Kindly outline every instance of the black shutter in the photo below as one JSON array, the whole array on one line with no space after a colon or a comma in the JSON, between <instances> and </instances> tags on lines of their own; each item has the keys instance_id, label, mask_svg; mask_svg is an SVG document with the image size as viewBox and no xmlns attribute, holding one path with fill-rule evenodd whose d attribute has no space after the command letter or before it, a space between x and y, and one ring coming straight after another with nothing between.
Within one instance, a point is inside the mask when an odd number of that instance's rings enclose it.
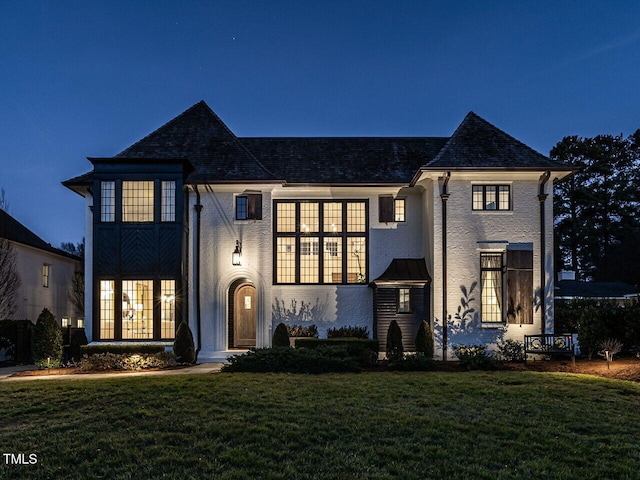
<instances>
[{"instance_id":1,"label":"black shutter","mask_svg":"<svg viewBox=\"0 0 640 480\"><path fill-rule=\"evenodd\" d=\"M247 218L253 220L262 220L262 194L247 194Z\"/></svg>"},{"instance_id":2,"label":"black shutter","mask_svg":"<svg viewBox=\"0 0 640 480\"><path fill-rule=\"evenodd\" d=\"M507 315L508 323L515 324L533 324L533 250L507 250Z\"/></svg>"},{"instance_id":3,"label":"black shutter","mask_svg":"<svg viewBox=\"0 0 640 480\"><path fill-rule=\"evenodd\" d=\"M389 196L379 196L379 221L385 223L390 222L394 222L394 201L393 197Z\"/></svg>"}]
</instances>

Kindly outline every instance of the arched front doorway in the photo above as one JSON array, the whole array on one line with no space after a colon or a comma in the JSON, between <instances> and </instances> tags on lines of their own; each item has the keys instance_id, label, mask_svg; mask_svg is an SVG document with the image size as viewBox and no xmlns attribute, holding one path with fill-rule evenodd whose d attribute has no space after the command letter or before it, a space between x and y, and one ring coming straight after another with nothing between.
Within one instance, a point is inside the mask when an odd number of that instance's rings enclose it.
<instances>
[{"instance_id":1,"label":"arched front doorway","mask_svg":"<svg viewBox=\"0 0 640 480\"><path fill-rule=\"evenodd\" d=\"M238 280L232 284L229 293L229 348L244 348L256 346L256 319L257 321L256 289L253 284L244 280Z\"/></svg>"}]
</instances>

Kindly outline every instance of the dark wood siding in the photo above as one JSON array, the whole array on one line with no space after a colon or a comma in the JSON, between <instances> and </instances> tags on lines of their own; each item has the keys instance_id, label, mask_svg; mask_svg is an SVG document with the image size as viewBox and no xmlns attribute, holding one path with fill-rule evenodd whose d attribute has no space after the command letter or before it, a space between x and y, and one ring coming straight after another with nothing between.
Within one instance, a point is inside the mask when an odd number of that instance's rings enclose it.
<instances>
[{"instance_id":1,"label":"dark wood siding","mask_svg":"<svg viewBox=\"0 0 640 480\"><path fill-rule=\"evenodd\" d=\"M415 339L420 323L428 317L425 305L427 305L424 287L405 287L385 286L377 286L374 292L374 338L378 339L380 343L380 352L386 352L386 340L389 327L392 320L396 320L402 332L404 351L415 351ZM398 288L410 288L411 313L397 313Z\"/></svg>"},{"instance_id":2,"label":"dark wood siding","mask_svg":"<svg viewBox=\"0 0 640 480\"><path fill-rule=\"evenodd\" d=\"M507 250L507 321L511 324L533 324L533 251L529 250Z\"/></svg>"}]
</instances>

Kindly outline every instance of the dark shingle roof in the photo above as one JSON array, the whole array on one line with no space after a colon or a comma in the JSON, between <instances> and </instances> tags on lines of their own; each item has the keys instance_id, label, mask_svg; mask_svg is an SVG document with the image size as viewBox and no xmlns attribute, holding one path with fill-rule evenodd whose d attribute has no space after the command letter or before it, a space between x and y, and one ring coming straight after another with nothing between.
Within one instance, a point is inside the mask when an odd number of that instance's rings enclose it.
<instances>
[{"instance_id":1,"label":"dark shingle roof","mask_svg":"<svg viewBox=\"0 0 640 480\"><path fill-rule=\"evenodd\" d=\"M530 148L472 112L467 115L444 147L433 160L424 165L424 169L484 169L489 168L571 170L567 165L554 161Z\"/></svg>"},{"instance_id":2,"label":"dark shingle roof","mask_svg":"<svg viewBox=\"0 0 640 480\"><path fill-rule=\"evenodd\" d=\"M638 287L622 282L589 282L569 280L557 281L555 287L555 297L600 298L621 298L627 295L637 295L640 291Z\"/></svg>"},{"instance_id":3,"label":"dark shingle roof","mask_svg":"<svg viewBox=\"0 0 640 480\"><path fill-rule=\"evenodd\" d=\"M397 258L392 260L389 266L382 275L372 282L375 283L412 282L421 283L427 283L431 282L431 278L428 272L424 258L416 259Z\"/></svg>"},{"instance_id":4,"label":"dark shingle roof","mask_svg":"<svg viewBox=\"0 0 640 480\"><path fill-rule=\"evenodd\" d=\"M18 243L38 249L77 260L81 260L80 258L52 246L43 240L30 230L15 219L4 210L0 209L0 238L4 238L16 243Z\"/></svg>"}]
</instances>

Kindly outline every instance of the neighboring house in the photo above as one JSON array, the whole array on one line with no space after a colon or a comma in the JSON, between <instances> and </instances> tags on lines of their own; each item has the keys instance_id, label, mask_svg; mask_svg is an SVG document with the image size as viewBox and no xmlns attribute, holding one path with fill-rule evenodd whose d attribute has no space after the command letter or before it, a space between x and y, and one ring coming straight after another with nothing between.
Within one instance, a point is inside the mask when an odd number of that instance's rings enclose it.
<instances>
[{"instance_id":1,"label":"neighboring house","mask_svg":"<svg viewBox=\"0 0 640 480\"><path fill-rule=\"evenodd\" d=\"M82 282L74 282L74 276L82 275L82 259L76 256L51 246L3 210L0 210L0 237L9 240L16 255L17 272L20 278L20 285L17 297L17 311L13 314L12 319L28 319L35 323L42 310L47 307L52 313L61 326L84 327L84 313L79 313L70 298L74 285L82 285Z\"/></svg>"},{"instance_id":2,"label":"neighboring house","mask_svg":"<svg viewBox=\"0 0 640 480\"><path fill-rule=\"evenodd\" d=\"M555 287L555 300L566 301L586 299L606 303L610 303L623 306L640 299L640 288L623 282L602 282L580 281L575 280L575 272L560 271L558 277Z\"/></svg>"},{"instance_id":3,"label":"neighboring house","mask_svg":"<svg viewBox=\"0 0 640 480\"><path fill-rule=\"evenodd\" d=\"M171 341L178 321L189 321L202 360L222 359L242 348L270 346L273 329L280 322L317 325L321 335L330 327L365 325L384 344L391 319L401 324L406 349L411 350L419 322L428 319L435 332L437 358L451 358L454 344L493 344L502 339L553 331L553 241L552 182L571 173L571 169L530 149L473 113L469 113L451 137L394 138L237 138L204 102L200 102L138 142L111 158L90 158L94 170L63 183L86 198L86 220L86 305L87 331L90 341Z\"/></svg>"}]
</instances>

